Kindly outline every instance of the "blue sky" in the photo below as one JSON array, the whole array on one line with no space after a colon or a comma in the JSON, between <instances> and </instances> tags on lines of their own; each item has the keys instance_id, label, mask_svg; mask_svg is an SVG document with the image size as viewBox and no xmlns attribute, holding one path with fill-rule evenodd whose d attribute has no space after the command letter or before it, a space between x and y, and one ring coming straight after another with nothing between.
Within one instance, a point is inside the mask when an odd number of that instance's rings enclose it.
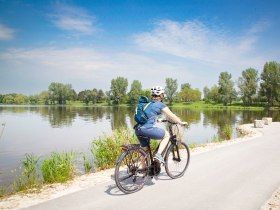
<instances>
[{"instance_id":1,"label":"blue sky","mask_svg":"<svg viewBox=\"0 0 280 210\"><path fill-rule=\"evenodd\" d=\"M0 94L11 93L35 94L47 89L51 82L59 82L71 85L77 92L86 89L100 88L105 91L110 89L111 80L119 76L127 78L130 86L133 80L140 80L144 89L156 85L165 85L165 79L170 77L178 80L179 86L183 83L190 83L192 87L202 90L204 86L210 87L218 82L219 72L226 71L231 73L235 82L243 70L252 67L261 72L266 61L280 61L280 19L279 15L280 1L276 0L182 0L101 0L83 1L73 0L69 1L27 0L0 0Z\"/></svg>"}]
</instances>

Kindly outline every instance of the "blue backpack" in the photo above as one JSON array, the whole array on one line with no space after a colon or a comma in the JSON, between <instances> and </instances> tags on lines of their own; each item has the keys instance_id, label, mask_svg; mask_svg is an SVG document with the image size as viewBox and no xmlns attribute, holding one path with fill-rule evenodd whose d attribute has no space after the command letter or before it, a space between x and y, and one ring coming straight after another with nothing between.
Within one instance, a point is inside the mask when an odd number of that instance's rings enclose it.
<instances>
[{"instance_id":1,"label":"blue backpack","mask_svg":"<svg viewBox=\"0 0 280 210\"><path fill-rule=\"evenodd\" d=\"M144 96L141 96L138 101L138 104L135 111L134 118L137 123L138 124L142 125L146 123L148 121L148 117L145 111L146 111L148 107L152 102L153 104L153 101Z\"/></svg>"}]
</instances>

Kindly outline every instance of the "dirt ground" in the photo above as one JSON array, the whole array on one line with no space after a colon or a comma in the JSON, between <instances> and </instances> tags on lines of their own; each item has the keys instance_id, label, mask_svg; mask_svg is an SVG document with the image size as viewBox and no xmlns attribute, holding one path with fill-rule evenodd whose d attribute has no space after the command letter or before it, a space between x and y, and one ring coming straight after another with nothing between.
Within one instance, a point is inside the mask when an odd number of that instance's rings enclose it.
<instances>
[{"instance_id":1,"label":"dirt ground","mask_svg":"<svg viewBox=\"0 0 280 210\"><path fill-rule=\"evenodd\" d=\"M45 186L41 189L23 193L19 193L2 198L0 198L0 210L16 210L28 207L49 200L84 189L89 188L102 183L108 182L113 179L114 169L110 169L77 177L73 180L63 184L54 184ZM253 128L251 124L245 124L247 125L242 125L237 128L243 135L243 137L227 141L223 141L222 143L211 143L195 148L191 150L191 155L196 155L200 153L237 143L254 139L262 134ZM259 209L263 210L280 210L280 186L273 194L269 200Z\"/></svg>"}]
</instances>

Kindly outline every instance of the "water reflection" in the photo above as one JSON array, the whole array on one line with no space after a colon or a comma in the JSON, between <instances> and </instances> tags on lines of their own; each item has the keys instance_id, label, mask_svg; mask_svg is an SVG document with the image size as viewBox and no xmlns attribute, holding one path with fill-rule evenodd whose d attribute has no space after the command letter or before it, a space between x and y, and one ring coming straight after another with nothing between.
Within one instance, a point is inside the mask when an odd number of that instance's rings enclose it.
<instances>
[{"instance_id":1,"label":"water reflection","mask_svg":"<svg viewBox=\"0 0 280 210\"><path fill-rule=\"evenodd\" d=\"M133 116L135 108L133 107L84 107L62 106L0 106L0 113L9 113L14 115L28 112L40 115L43 120L47 120L52 128L56 128L66 126L70 127L78 116L85 121L90 121L95 123L104 119L110 120L111 128L114 129L124 127L131 127L134 123ZM226 125L233 125L237 123L252 123L256 119L260 119L265 116L273 118L273 121L280 121L279 111L272 111L268 110L260 111L234 110L214 110L210 109L202 110L196 110L177 107L173 107L172 111L178 115L182 120L186 121L190 124L194 124L199 123L202 119L204 127L210 125L214 127L222 128Z\"/></svg>"}]
</instances>

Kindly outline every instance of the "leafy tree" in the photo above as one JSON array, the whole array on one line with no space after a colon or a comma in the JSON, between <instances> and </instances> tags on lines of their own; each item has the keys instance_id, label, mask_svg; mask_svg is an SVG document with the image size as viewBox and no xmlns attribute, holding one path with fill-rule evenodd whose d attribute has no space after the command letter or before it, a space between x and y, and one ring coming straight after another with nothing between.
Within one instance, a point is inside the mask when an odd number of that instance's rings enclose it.
<instances>
[{"instance_id":1,"label":"leafy tree","mask_svg":"<svg viewBox=\"0 0 280 210\"><path fill-rule=\"evenodd\" d=\"M273 106L275 102L276 101L280 102L280 68L278 63L274 61L266 63L265 63L263 71L261 74L261 82L260 86L261 86L260 94L261 96L265 96L270 105Z\"/></svg>"},{"instance_id":2,"label":"leafy tree","mask_svg":"<svg viewBox=\"0 0 280 210\"><path fill-rule=\"evenodd\" d=\"M185 86L183 90L180 91L182 92L179 92L178 96L179 100L186 102L191 102L200 101L201 99L201 91L200 93L199 89L193 89L189 86Z\"/></svg>"},{"instance_id":3,"label":"leafy tree","mask_svg":"<svg viewBox=\"0 0 280 210\"><path fill-rule=\"evenodd\" d=\"M239 77L238 81L238 85L240 92L241 97L244 104L247 105L251 105L253 102L253 98L256 98L257 89L258 85L258 71L252 68L250 68L242 72L242 77Z\"/></svg>"},{"instance_id":4,"label":"leafy tree","mask_svg":"<svg viewBox=\"0 0 280 210\"><path fill-rule=\"evenodd\" d=\"M168 100L170 105L172 105L173 100L174 101L177 89L178 88L177 79L167 78L166 79L165 94L166 94L167 100Z\"/></svg>"},{"instance_id":5,"label":"leafy tree","mask_svg":"<svg viewBox=\"0 0 280 210\"><path fill-rule=\"evenodd\" d=\"M54 82L50 84L48 90L49 88L49 93L51 101L54 105L55 102L58 102L58 104L65 104L66 102L66 100L71 100L73 97L73 92L72 85L70 84L54 83Z\"/></svg>"},{"instance_id":6,"label":"leafy tree","mask_svg":"<svg viewBox=\"0 0 280 210\"><path fill-rule=\"evenodd\" d=\"M219 78L219 83L218 81L219 86L219 90L220 98L224 106L225 106L229 103L231 103L234 95L234 84L232 80L231 79L231 74L227 72L221 72Z\"/></svg>"},{"instance_id":7,"label":"leafy tree","mask_svg":"<svg viewBox=\"0 0 280 210\"><path fill-rule=\"evenodd\" d=\"M94 88L91 92L92 96L92 103L95 104L96 104L98 95L98 90Z\"/></svg>"},{"instance_id":8,"label":"leafy tree","mask_svg":"<svg viewBox=\"0 0 280 210\"><path fill-rule=\"evenodd\" d=\"M206 85L203 89L204 99L205 101L209 101L210 98L209 97L210 90Z\"/></svg>"},{"instance_id":9,"label":"leafy tree","mask_svg":"<svg viewBox=\"0 0 280 210\"><path fill-rule=\"evenodd\" d=\"M0 93L0 104L4 102L3 101L4 95L1 95Z\"/></svg>"},{"instance_id":10,"label":"leafy tree","mask_svg":"<svg viewBox=\"0 0 280 210\"><path fill-rule=\"evenodd\" d=\"M219 94L219 87L217 85L213 85L210 90L209 95L208 93L208 98L216 103L218 103L220 99Z\"/></svg>"},{"instance_id":11,"label":"leafy tree","mask_svg":"<svg viewBox=\"0 0 280 210\"><path fill-rule=\"evenodd\" d=\"M141 91L141 95L144 96L148 97L149 99L151 96L151 90L149 89L145 89Z\"/></svg>"},{"instance_id":12,"label":"leafy tree","mask_svg":"<svg viewBox=\"0 0 280 210\"><path fill-rule=\"evenodd\" d=\"M45 104L47 104L45 105L49 104L50 96L48 91L42 91L39 95L39 101L40 101Z\"/></svg>"},{"instance_id":13,"label":"leafy tree","mask_svg":"<svg viewBox=\"0 0 280 210\"><path fill-rule=\"evenodd\" d=\"M16 94L14 97L14 103L17 104L27 104L28 102L28 97L22 94Z\"/></svg>"},{"instance_id":14,"label":"leafy tree","mask_svg":"<svg viewBox=\"0 0 280 210\"><path fill-rule=\"evenodd\" d=\"M117 77L116 79L112 79L111 82L111 93L112 99L114 103L119 105L119 104L123 102L126 96L126 94L128 83L127 79L123 77Z\"/></svg>"},{"instance_id":15,"label":"leafy tree","mask_svg":"<svg viewBox=\"0 0 280 210\"><path fill-rule=\"evenodd\" d=\"M91 90L82 90L84 91L80 91L78 94L78 99L83 102L87 105L93 100L93 95Z\"/></svg>"},{"instance_id":16,"label":"leafy tree","mask_svg":"<svg viewBox=\"0 0 280 210\"><path fill-rule=\"evenodd\" d=\"M32 104L38 104L39 102L39 95L35 94L37 95L30 95L28 98L29 103Z\"/></svg>"},{"instance_id":17,"label":"leafy tree","mask_svg":"<svg viewBox=\"0 0 280 210\"><path fill-rule=\"evenodd\" d=\"M190 83L184 83L182 84L181 85L181 90L182 90L187 87L190 88L191 88L191 87Z\"/></svg>"},{"instance_id":18,"label":"leafy tree","mask_svg":"<svg viewBox=\"0 0 280 210\"><path fill-rule=\"evenodd\" d=\"M103 101L105 97L105 96L104 92L100 89L99 91L98 89L97 98L97 102L99 102L99 103Z\"/></svg>"},{"instance_id":19,"label":"leafy tree","mask_svg":"<svg viewBox=\"0 0 280 210\"><path fill-rule=\"evenodd\" d=\"M15 104L14 97L12 94L8 94L4 96L3 99L3 103L6 104Z\"/></svg>"},{"instance_id":20,"label":"leafy tree","mask_svg":"<svg viewBox=\"0 0 280 210\"><path fill-rule=\"evenodd\" d=\"M131 88L129 94L128 92L129 102L132 104L136 104L138 100L142 93L142 85L140 81L136 80L134 80L131 85Z\"/></svg>"}]
</instances>

